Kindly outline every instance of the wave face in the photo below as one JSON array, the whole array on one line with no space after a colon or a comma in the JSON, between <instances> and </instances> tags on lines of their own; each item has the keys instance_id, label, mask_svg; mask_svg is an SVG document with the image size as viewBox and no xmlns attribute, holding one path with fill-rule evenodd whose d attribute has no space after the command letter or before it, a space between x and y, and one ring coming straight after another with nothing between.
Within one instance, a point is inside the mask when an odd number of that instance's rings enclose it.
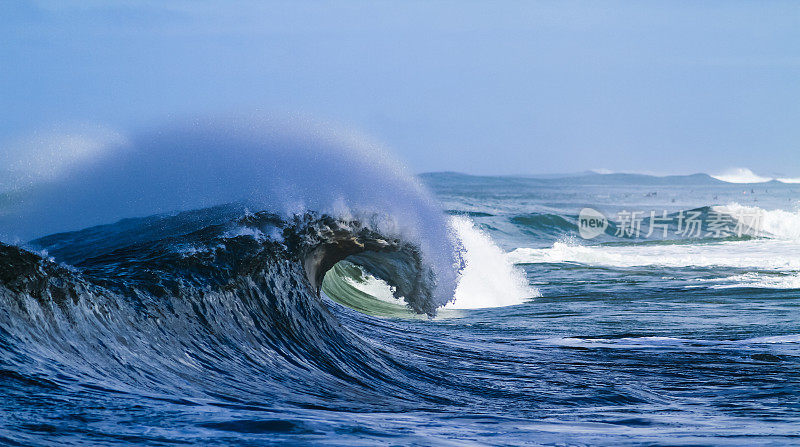
<instances>
[{"instance_id":1,"label":"wave face","mask_svg":"<svg viewBox=\"0 0 800 447\"><path fill-rule=\"evenodd\" d=\"M754 183L777 182L791 184L796 183L800 183L800 178L794 178L780 177L778 178L766 177L756 174L752 170L745 168L735 168L727 171L721 174L714 175L713 178L730 183Z\"/></svg>"},{"instance_id":2,"label":"wave face","mask_svg":"<svg viewBox=\"0 0 800 447\"><path fill-rule=\"evenodd\" d=\"M369 144L293 124L238 122L200 122L107 141L110 146L70 151L78 157L38 176L32 170L5 187L1 224L8 243L0 243L0 413L0 444L258 444L269 443L420 444L464 442L491 444L712 444L725 432L750 445L784 444L796 438L799 363L797 281L800 270L796 187L783 184L744 187L705 179L678 179L678 185L623 176L604 186L589 180L482 178L452 175L427 179L437 199ZM760 215L759 231L744 235L714 234L705 226L697 237L676 235L679 226L642 238L617 236L617 222L593 239L580 239L579 210L590 206L610 217L625 210L662 211L671 218L691 213L706 221L720 215L735 225L739 216Z\"/></svg>"},{"instance_id":3,"label":"wave face","mask_svg":"<svg viewBox=\"0 0 800 447\"><path fill-rule=\"evenodd\" d=\"M374 408L376 400L395 407L422 397L432 405L442 399L431 391L428 373L413 364L404 364L380 345L363 339L332 299L367 314L423 320L436 316L440 307L482 308L520 304L537 293L489 237L466 220L445 215L420 183L382 150L357 137L304 124L240 119L179 124L131 136L93 141L86 151L69 146L74 157L53 170L5 173L0 208L0 340L0 380L11 381L3 399L15 403L18 382L62 396L90 389L84 405L101 405L96 401L127 396L185 406L245 407L255 409L345 407L357 412ZM305 430L283 421L198 424L194 427L214 431L289 433ZM384 308L374 307L382 291L368 289L353 302L356 276L363 276L386 290ZM7 437L0 428L0 442L37 442L37 428L21 427L32 438Z\"/></svg>"},{"instance_id":4,"label":"wave face","mask_svg":"<svg viewBox=\"0 0 800 447\"><path fill-rule=\"evenodd\" d=\"M440 398L429 394L427 372L398 362L396 357L347 329L318 294L325 269L340 265L357 265L391 282L402 296L405 313L435 313L431 282L435 273L423 263L418 246L382 235L356 221L306 214L287 219L269 212L250 213L237 206L223 206L169 215L125 220L115 224L52 235L32 241L28 246L40 248L45 256L14 246L0 243L0 379L3 383L3 410L20 414L41 407L25 403L16 390L80 403L47 411L59 415L59 432L82 442L162 443L180 435L173 431L166 439L154 434L113 437L128 430L111 405L157 413L135 424L160 426L171 418L157 414L215 409L206 417L198 416L190 429L202 444L220 433L237 433L241 436L288 436L314 432L302 424L263 416L279 411L285 416L299 408L363 412L380 405L398 406L405 402L427 401L433 406ZM38 443L47 426L28 422L9 433L0 428L2 442ZM112 415L103 429L87 433L88 419L68 419L102 407ZM226 412L238 415L235 420L219 420Z\"/></svg>"},{"instance_id":5,"label":"wave face","mask_svg":"<svg viewBox=\"0 0 800 447\"><path fill-rule=\"evenodd\" d=\"M767 210L754 206L747 206L734 202L723 206L709 206L666 215L670 222L665 228L668 238L656 232L649 239L613 238L619 225L612 222L598 241L605 242L598 245L580 240L577 224L563 220L562 236L549 248L518 248L508 255L517 264L533 263L560 263L564 262L617 267L657 266L668 267L725 267L789 272L800 271L800 259L793 255L800 246L800 213L781 210ZM738 235L734 232L717 234L704 230L694 237L679 234L678 215L686 216L694 214L700 222L707 222L715 216L723 216L728 223L728 230L740 228L744 234ZM526 216L524 221L515 216L511 221L523 227L523 233L535 228L541 234L550 229L551 215L545 215L536 219ZM650 225L650 218L645 218L642 223L645 229Z\"/></svg>"},{"instance_id":6,"label":"wave face","mask_svg":"<svg viewBox=\"0 0 800 447\"><path fill-rule=\"evenodd\" d=\"M427 272L415 248L402 241L383 237L355 222L307 215L287 221L272 213L241 214L235 207L220 207L168 216L134 219L77 232L57 234L30 242L55 258L69 261L68 267L20 248L3 244L0 251L3 260L0 293L3 303L4 354L21 352L46 365L57 365L62 374L88 374L120 390L135 387L161 393L197 392L198 386L182 389L188 373L193 381L201 381L204 392L248 385L241 381L258 376L261 383L282 383L288 370L315 382L323 372L326 377L346 377L350 381L366 381L389 374L382 365L381 354L364 347L350 332L342 330L316 296L320 283L314 272L349 256L353 263L370 250L387 255L382 269L403 293L409 307L418 312L434 312L430 299L424 292ZM159 227L158 238L147 236L150 229Z\"/></svg>"}]
</instances>

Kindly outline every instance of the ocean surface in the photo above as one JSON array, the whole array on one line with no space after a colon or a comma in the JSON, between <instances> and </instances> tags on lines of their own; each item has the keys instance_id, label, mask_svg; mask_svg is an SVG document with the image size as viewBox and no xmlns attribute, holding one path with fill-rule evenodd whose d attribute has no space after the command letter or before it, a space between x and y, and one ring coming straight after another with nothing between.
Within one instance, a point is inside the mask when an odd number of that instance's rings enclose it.
<instances>
[{"instance_id":1,"label":"ocean surface","mask_svg":"<svg viewBox=\"0 0 800 447\"><path fill-rule=\"evenodd\" d=\"M70 174L86 189L41 186L2 196L0 263L0 445L262 445L271 443L361 445L800 445L800 185L784 183L733 184L704 175L665 177L594 173L547 177L477 177L445 172L412 177L385 170L334 188L328 160L315 172L305 160L291 169L313 179L298 193L276 182L262 198L229 202L228 187L249 188L251 184L230 180L208 189L163 189L170 182L126 158L100 170L136 183L137 201L125 196L126 188L95 187L87 173L99 172L94 164ZM231 180L256 164L248 157L232 161ZM275 197L305 197L304 206L275 206ZM183 209L165 213L164 196L176 195ZM195 140L182 131L154 146ZM307 191L318 187L337 194L309 199ZM191 159L168 161L206 167L194 151ZM196 169L179 182L203 179ZM285 175L284 162L269 177ZM124 210L108 203L128 203ZM247 135L239 143L256 143Z\"/></svg>"}]
</instances>

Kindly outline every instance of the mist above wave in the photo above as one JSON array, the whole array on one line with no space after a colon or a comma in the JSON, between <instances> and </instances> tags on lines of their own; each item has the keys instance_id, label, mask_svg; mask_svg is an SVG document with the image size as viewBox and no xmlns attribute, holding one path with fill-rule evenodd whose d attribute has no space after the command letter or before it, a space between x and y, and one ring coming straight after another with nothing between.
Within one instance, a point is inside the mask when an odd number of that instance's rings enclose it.
<instances>
[{"instance_id":1,"label":"mist above wave","mask_svg":"<svg viewBox=\"0 0 800 447\"><path fill-rule=\"evenodd\" d=\"M286 217L313 212L359 221L378 233L408 241L419 247L422 256L435 272L439 306L451 299L458 279L459 257L458 243L438 205L412 175L397 160L376 144L350 131L308 122L265 117L228 117L179 121L122 137L93 141L91 151L72 150L78 156L41 175L29 170L24 177L4 183L5 191L0 192L0 234L5 240L23 241L53 233L79 229L129 218L184 211L235 203L254 211L267 211Z\"/></svg>"},{"instance_id":2,"label":"mist above wave","mask_svg":"<svg viewBox=\"0 0 800 447\"><path fill-rule=\"evenodd\" d=\"M25 238L112 222L117 219L202 208L227 203L238 202L271 211L290 214L307 210L342 213L351 210L405 211L384 213L399 216L426 213L432 218L440 214L431 199L401 164L380 147L364 138L347 131L306 122L250 117L242 118L206 119L173 123L113 139L84 141L91 147L90 156L73 157L56 172L27 172L28 180L7 190L0 232ZM81 155L79 150L69 147L78 138L74 134L60 144L62 150ZM411 227L411 222L396 222Z\"/></svg>"}]
</instances>

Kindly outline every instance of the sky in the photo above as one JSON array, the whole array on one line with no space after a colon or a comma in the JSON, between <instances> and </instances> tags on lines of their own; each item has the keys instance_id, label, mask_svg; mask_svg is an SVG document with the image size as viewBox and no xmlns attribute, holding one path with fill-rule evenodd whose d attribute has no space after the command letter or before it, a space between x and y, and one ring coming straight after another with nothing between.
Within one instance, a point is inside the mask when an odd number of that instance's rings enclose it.
<instances>
[{"instance_id":1,"label":"sky","mask_svg":"<svg viewBox=\"0 0 800 447\"><path fill-rule=\"evenodd\" d=\"M663 174L725 171L744 167L764 176L800 177L800 2L746 1L442 1L302 1L268 2L210 1L4 1L0 2L0 151L48 130L101 126L125 132L182 116L253 112L310 117L355 129L385 144L416 172L449 170L477 174L533 174L601 170Z\"/></svg>"}]
</instances>

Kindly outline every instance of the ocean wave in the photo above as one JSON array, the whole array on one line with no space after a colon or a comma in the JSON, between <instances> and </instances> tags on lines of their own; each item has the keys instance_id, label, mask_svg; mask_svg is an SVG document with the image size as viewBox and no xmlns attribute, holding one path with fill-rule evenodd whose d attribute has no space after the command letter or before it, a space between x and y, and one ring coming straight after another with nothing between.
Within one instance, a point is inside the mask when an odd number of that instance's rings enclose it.
<instances>
[{"instance_id":1,"label":"ocean wave","mask_svg":"<svg viewBox=\"0 0 800 447\"><path fill-rule=\"evenodd\" d=\"M453 300L444 306L444 310L461 309L473 309L509 306L524 303L527 299L540 296L540 291L528 285L527 277L509 261L506 253L499 248L486 233L477 228L469 218L459 216L450 218L450 224L461 242L464 265ZM347 263L331 270L325 277L322 289L335 300L370 314L385 316L408 316L408 311L404 309L402 293L389 281L375 277L359 266Z\"/></svg>"},{"instance_id":2,"label":"ocean wave","mask_svg":"<svg viewBox=\"0 0 800 447\"><path fill-rule=\"evenodd\" d=\"M64 378L65 384L87 381L117 392L176 395L197 399L256 394L269 401L271 392L292 403L317 402L320 393L348 402L359 402L358 394L380 389L380 396L405 396L413 389L420 374L365 341L332 311L323 294L341 303L351 298L354 285L364 292L350 307L367 313L430 318L443 309L514 305L538 294L499 248L467 218L447 216L416 181L375 147L352 146L338 138L279 132L269 126L203 122L126 138L126 148L97 150L90 159L5 196L0 226L9 239L37 238L20 245L0 244L0 360L15 370ZM332 275L350 289L325 286ZM395 310L373 312L376 299ZM370 280L356 284L357 272ZM98 225L72 230L86 223Z\"/></svg>"},{"instance_id":3,"label":"ocean wave","mask_svg":"<svg viewBox=\"0 0 800 447\"><path fill-rule=\"evenodd\" d=\"M717 237L710 235L698 238L681 238L665 240L631 239L624 242L608 242L591 245L578 239L570 225L564 225L565 229L571 229L572 233L565 233L551 247L539 248L520 247L512 251L509 256L512 261L519 264L552 263L574 263L624 268L647 266L672 267L727 267L741 269L755 269L786 272L800 271L800 259L797 255L800 249L800 212L781 210L768 210L732 202L727 205L696 208L685 213L693 213L702 221L707 221L713 213L727 217L728 230L737 229L742 235L722 233ZM552 220L549 216L542 219L527 219L526 223L540 224ZM677 228L677 212L671 216L672 234ZM613 225L609 225L606 234L613 234ZM780 284L790 285L791 281L780 281Z\"/></svg>"},{"instance_id":4,"label":"ocean wave","mask_svg":"<svg viewBox=\"0 0 800 447\"><path fill-rule=\"evenodd\" d=\"M732 202L723 206L716 206L712 207L713 211L732 217L736 221L742 224L748 232L754 233L755 236L789 240L800 240L800 211L790 211L778 209L774 210L767 210L759 207L742 205L736 202Z\"/></svg>"},{"instance_id":5,"label":"ocean wave","mask_svg":"<svg viewBox=\"0 0 800 447\"><path fill-rule=\"evenodd\" d=\"M800 239L800 211L768 210L753 206L741 205L735 201L725 205L706 206L667 214L665 224L659 214L655 215L657 230L645 237L653 219L650 215L641 214L641 233L639 237L623 236L618 235L619 222L613 219L609 220L607 228L598 240L608 242L652 243L687 240L698 242L707 242L717 240L747 240L751 238L773 238L795 240ZM544 235L550 236L579 235L578 215L547 213L530 213L510 216L508 220L524 233L540 237ZM694 231L686 231L687 222L690 218L702 224ZM724 230L711 232L710 222L718 218ZM665 237L662 225L666 225L667 234ZM682 222L683 229L678 225Z\"/></svg>"},{"instance_id":6,"label":"ocean wave","mask_svg":"<svg viewBox=\"0 0 800 447\"><path fill-rule=\"evenodd\" d=\"M415 373L389 366L397 363L363 342L333 315L319 296L323 290L333 298L365 313L386 316L434 316L440 306L435 297L435 274L414 242L377 233L369 224L311 213L285 218L270 212L252 212L234 204L175 214L123 220L118 223L47 236L30 242L29 249L0 243L0 327L3 345L0 356L23 371L30 368L6 357L23 351L26 361L52 366L61 377L88 377L110 389L191 396L225 396L228 389L264 394L263 388L300 399L313 399L318 393L302 387L313 382L346 400L351 399L336 386L337 380L401 395L413 386ZM463 241L465 262L453 305L445 309L487 307L515 304L537 294L497 247L466 218L453 218L449 223ZM354 301L352 291L330 287L331 276L351 282L362 275L359 287L365 293ZM286 375L306 380L286 382ZM377 299L386 304L382 309L374 306ZM253 374L263 379L251 384Z\"/></svg>"},{"instance_id":7,"label":"ocean wave","mask_svg":"<svg viewBox=\"0 0 800 447\"><path fill-rule=\"evenodd\" d=\"M189 214L137 220L144 228L153 224L172 229L159 238L142 241L136 220L53 236L33 242L60 258L73 260L69 266L12 245L0 244L0 330L3 345L0 354L4 364L32 375L42 373L59 378L63 387L85 379L115 392L180 395L188 399L256 394L268 400L270 392L303 400L325 392L348 399L340 387L343 381L356 388L365 383L383 383L384 392L404 393L411 384L395 375L399 372L386 366L385 355L365 344L354 334L342 327L317 296L317 270L338 259L370 252L386 255L384 271L403 276L390 278L402 288L407 306L418 312L434 312L435 304L430 299L429 271L421 262L417 249L404 241L383 237L356 222L309 215L286 221L271 213L246 213L233 220L190 224L200 211ZM77 241L106 241L103 251L88 251ZM278 228L283 240L263 239L254 234L270 234ZM188 244L195 248L190 253L182 248ZM221 214L219 209L210 209L211 215ZM287 375L302 380L287 382ZM400 269L394 262L404 260Z\"/></svg>"},{"instance_id":8,"label":"ocean wave","mask_svg":"<svg viewBox=\"0 0 800 447\"><path fill-rule=\"evenodd\" d=\"M509 184L514 184L526 186L533 185L563 184L584 185L648 185L652 186L661 185L704 185L708 186L724 184L749 184L773 182L788 184L800 183L800 177L787 177L783 176L771 177L759 175L747 168L735 168L716 174L699 173L691 174L657 174L650 172L620 172L602 169L571 173L493 177L479 176L454 172L436 172L426 173L421 175L426 181L437 183L457 184L473 186L477 183L483 183L488 185Z\"/></svg>"},{"instance_id":9,"label":"ocean wave","mask_svg":"<svg viewBox=\"0 0 800 447\"><path fill-rule=\"evenodd\" d=\"M800 183L800 178L772 177L767 177L756 174L752 170L745 168L735 168L716 175L710 175L715 179L729 183L739 183L743 184L760 183L775 181L788 184Z\"/></svg>"},{"instance_id":10,"label":"ocean wave","mask_svg":"<svg viewBox=\"0 0 800 447\"><path fill-rule=\"evenodd\" d=\"M742 269L755 269L775 271L800 271L800 260L797 256L799 244L782 241L757 240L745 241L729 241L701 244L668 244L594 245L582 245L575 238L556 242L550 248L517 248L508 255L512 261L519 264L558 263L571 263L619 268L644 267L667 267L671 268L690 267L704 268L719 267Z\"/></svg>"},{"instance_id":11,"label":"ocean wave","mask_svg":"<svg viewBox=\"0 0 800 447\"><path fill-rule=\"evenodd\" d=\"M447 304L444 308L461 309L469 309L506 306L519 304L528 299L540 296L540 291L528 285L528 280L512 263L505 252L494 243L489 235L475 226L471 220L463 217L453 217L449 223L455 230L463 247L464 268L454 295L454 301Z\"/></svg>"},{"instance_id":12,"label":"ocean wave","mask_svg":"<svg viewBox=\"0 0 800 447\"><path fill-rule=\"evenodd\" d=\"M524 232L539 235L543 234L558 235L567 232L578 233L577 215L565 215L550 213L529 213L510 217L510 222L521 228Z\"/></svg>"},{"instance_id":13,"label":"ocean wave","mask_svg":"<svg viewBox=\"0 0 800 447\"><path fill-rule=\"evenodd\" d=\"M273 213L285 220L309 212L357 222L387 237L405 240L419 248L419 254L434 276L434 309L453 299L461 264L459 243L438 204L412 175L382 148L365 138L342 129L313 123L260 117L239 117L219 119L202 119L165 125L155 129L108 140L109 147L92 149L93 156L71 164L55 177L43 177L25 187L0 194L0 233L6 241L19 242L53 233L80 229L128 218L198 210L235 203L241 208ZM140 238L157 237L162 229L152 225L143 229ZM87 249L100 249L91 243L83 242Z\"/></svg>"}]
</instances>

